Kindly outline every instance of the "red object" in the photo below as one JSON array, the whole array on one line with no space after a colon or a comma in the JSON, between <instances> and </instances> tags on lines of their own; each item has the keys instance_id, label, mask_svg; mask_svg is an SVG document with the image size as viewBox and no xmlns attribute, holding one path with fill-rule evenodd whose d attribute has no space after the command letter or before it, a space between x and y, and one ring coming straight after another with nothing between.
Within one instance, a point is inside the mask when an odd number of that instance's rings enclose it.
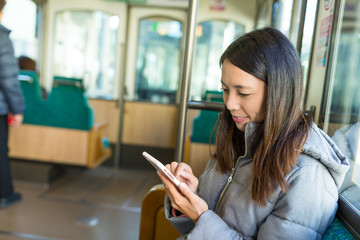
<instances>
[{"instance_id":1,"label":"red object","mask_svg":"<svg viewBox=\"0 0 360 240\"><path fill-rule=\"evenodd\" d=\"M14 120L13 116L10 116L9 114L8 119L8 124L12 124Z\"/></svg>"}]
</instances>

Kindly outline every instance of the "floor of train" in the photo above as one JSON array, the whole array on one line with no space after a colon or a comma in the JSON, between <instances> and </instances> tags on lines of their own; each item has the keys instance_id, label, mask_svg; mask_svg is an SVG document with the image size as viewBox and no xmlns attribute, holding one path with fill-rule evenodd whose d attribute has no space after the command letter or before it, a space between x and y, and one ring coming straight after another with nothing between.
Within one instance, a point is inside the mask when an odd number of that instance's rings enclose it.
<instances>
[{"instance_id":1,"label":"floor of train","mask_svg":"<svg viewBox=\"0 0 360 240\"><path fill-rule=\"evenodd\" d=\"M140 213L142 200L149 189L160 182L154 170L118 170L108 167L100 167L94 170L68 170L64 176L49 186L32 182L14 181L15 189L22 194L24 200L5 209L0 209L0 240L22 240L26 239L47 240L58 240L62 239L73 240L119 240L133 240L139 238Z\"/></svg>"}]
</instances>

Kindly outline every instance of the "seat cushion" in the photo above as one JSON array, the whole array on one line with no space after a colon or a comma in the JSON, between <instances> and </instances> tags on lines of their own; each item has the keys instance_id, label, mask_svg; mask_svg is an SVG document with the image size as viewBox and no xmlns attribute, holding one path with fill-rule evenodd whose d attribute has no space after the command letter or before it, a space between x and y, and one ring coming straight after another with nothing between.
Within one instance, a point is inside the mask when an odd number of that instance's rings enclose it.
<instances>
[{"instance_id":1,"label":"seat cushion","mask_svg":"<svg viewBox=\"0 0 360 240\"><path fill-rule=\"evenodd\" d=\"M336 218L335 218L325 232L322 239L325 240L355 240L355 239L340 221Z\"/></svg>"}]
</instances>

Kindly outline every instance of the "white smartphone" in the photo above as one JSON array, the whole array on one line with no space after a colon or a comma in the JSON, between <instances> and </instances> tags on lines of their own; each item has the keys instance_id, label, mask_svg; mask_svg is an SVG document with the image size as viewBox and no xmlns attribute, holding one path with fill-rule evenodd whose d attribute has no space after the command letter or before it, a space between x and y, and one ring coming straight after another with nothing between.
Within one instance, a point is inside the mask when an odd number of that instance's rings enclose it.
<instances>
[{"instance_id":1,"label":"white smartphone","mask_svg":"<svg viewBox=\"0 0 360 240\"><path fill-rule=\"evenodd\" d=\"M142 154L146 160L147 160L153 165L155 169L160 170L171 182L175 184L175 186L179 186L180 182L163 164L152 156L146 152L143 152Z\"/></svg>"}]
</instances>

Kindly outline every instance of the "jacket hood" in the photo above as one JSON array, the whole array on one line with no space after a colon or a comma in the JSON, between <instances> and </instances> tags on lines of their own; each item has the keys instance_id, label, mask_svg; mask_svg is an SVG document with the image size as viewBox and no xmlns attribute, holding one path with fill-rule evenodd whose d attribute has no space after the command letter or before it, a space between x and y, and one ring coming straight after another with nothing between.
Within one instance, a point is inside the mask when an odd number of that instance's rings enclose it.
<instances>
[{"instance_id":1,"label":"jacket hood","mask_svg":"<svg viewBox=\"0 0 360 240\"><path fill-rule=\"evenodd\" d=\"M309 135L302 149L302 153L308 155L317 160L327 167L336 184L339 190L343 182L345 175L348 170L350 166L348 158L340 151L338 147L328 135L320 129L313 123L309 131Z\"/></svg>"},{"instance_id":2,"label":"jacket hood","mask_svg":"<svg viewBox=\"0 0 360 240\"><path fill-rule=\"evenodd\" d=\"M350 162L355 159L359 131L360 126L360 122L357 123L352 125L351 125L343 127L337 130L332 137L332 139L337 145L344 155L348 157L350 161Z\"/></svg>"}]
</instances>

